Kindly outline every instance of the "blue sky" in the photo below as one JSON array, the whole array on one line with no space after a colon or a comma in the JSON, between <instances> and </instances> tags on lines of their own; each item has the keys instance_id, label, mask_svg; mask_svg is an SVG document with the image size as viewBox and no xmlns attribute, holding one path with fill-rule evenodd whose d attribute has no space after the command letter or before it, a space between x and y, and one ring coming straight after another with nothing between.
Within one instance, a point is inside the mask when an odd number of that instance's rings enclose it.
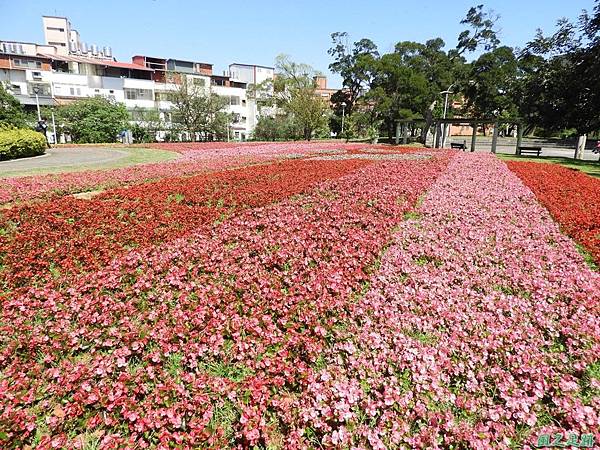
<instances>
[{"instance_id":1,"label":"blue sky","mask_svg":"<svg viewBox=\"0 0 600 450\"><path fill-rule=\"evenodd\" d=\"M381 52L390 51L396 42L404 40L424 41L438 36L444 39L448 47L455 46L457 35L464 27L459 23L470 6L481 2L499 14L502 43L513 46L521 46L534 36L537 27L551 31L558 17L576 18L581 9L593 10L594 0L464 0L442 1L373 0L369 1L263 0L248 1L188 0L42 0L0 0L0 39L43 42L41 15L68 16L86 43L111 46L117 59L127 61L135 54L195 60L214 64L215 73L219 73L233 62L273 65L274 57L281 53L290 54L294 60L307 63L329 75L331 87L338 87L340 79L328 73L330 34L336 31L349 31L351 42L366 36L376 42Z\"/></svg>"}]
</instances>

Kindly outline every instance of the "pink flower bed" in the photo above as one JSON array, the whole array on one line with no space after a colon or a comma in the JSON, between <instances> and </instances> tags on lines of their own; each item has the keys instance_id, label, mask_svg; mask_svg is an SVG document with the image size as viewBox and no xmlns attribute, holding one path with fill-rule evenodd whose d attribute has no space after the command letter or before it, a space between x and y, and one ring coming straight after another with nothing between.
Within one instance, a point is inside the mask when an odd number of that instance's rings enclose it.
<instances>
[{"instance_id":1,"label":"pink flower bed","mask_svg":"<svg viewBox=\"0 0 600 450\"><path fill-rule=\"evenodd\" d=\"M56 289L41 286L3 300L0 309L0 447L79 448L93 444L101 448L239 447L312 447L311 436L299 408L322 364L322 354L331 344L331 338L348 324L342 319L360 297L367 281L377 269L377 260L394 227L447 166L448 157L441 153L429 160L375 162L344 177L318 184L315 188L274 205L251 209L206 229L155 248L131 252L111 262L105 270L77 277L55 280Z\"/></svg>"},{"instance_id":2,"label":"pink flower bed","mask_svg":"<svg viewBox=\"0 0 600 450\"><path fill-rule=\"evenodd\" d=\"M600 441L600 321L600 275L589 269L571 241L562 235L546 210L537 203L534 196L503 163L488 155L467 155L454 159L446 172L435 184L412 219L402 223L367 294L356 303L349 303L347 313L338 319L345 326L326 330L330 346L323 354L322 369L310 375L307 393L301 398L304 435L313 437L313 446L353 448L533 448L542 433L595 433L596 442Z\"/></svg>"},{"instance_id":3,"label":"pink flower bed","mask_svg":"<svg viewBox=\"0 0 600 450\"><path fill-rule=\"evenodd\" d=\"M123 168L107 170L90 170L81 172L31 176L0 179L0 204L20 200L26 200L91 190L108 188L139 183L159 179L197 174L201 172L218 170L266 162L284 158L303 157L329 152L344 153L370 147L363 144L347 144L330 142L252 143L233 143L217 142L210 143L153 144L154 147L177 152L182 155L178 159L161 163L142 164ZM391 151L398 152L414 152L420 149L409 148L403 149L399 148Z\"/></svg>"}]
</instances>

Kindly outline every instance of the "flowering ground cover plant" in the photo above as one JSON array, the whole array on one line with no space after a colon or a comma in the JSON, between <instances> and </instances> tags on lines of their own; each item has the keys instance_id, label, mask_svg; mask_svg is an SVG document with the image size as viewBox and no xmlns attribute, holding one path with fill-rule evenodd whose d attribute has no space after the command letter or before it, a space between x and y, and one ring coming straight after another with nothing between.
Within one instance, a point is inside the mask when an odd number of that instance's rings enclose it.
<instances>
[{"instance_id":1,"label":"flowering ground cover plant","mask_svg":"<svg viewBox=\"0 0 600 450\"><path fill-rule=\"evenodd\" d=\"M10 446L69 447L97 441L102 447L160 445L225 447L264 444L298 445L307 439L295 428L299 418L296 406L310 375L320 364L319 356L327 343L327 336L343 310L361 292L392 229L445 167L445 156L429 160L372 163L344 177L318 184L314 189L271 206L249 209L208 229L157 247L134 251L114 260L106 269L70 280L67 286L33 288L3 301L0 349L1 380L0 385L0 434Z\"/></svg>"},{"instance_id":2,"label":"flowering ground cover plant","mask_svg":"<svg viewBox=\"0 0 600 450\"><path fill-rule=\"evenodd\" d=\"M571 432L600 436L600 275L588 269L571 241L562 235L546 211L536 203L535 198L501 162L488 155L467 155L453 160L448 170L434 185L415 214L401 224L366 295L350 305L343 326L329 331L331 344L323 353L322 370L311 375L308 395L304 395L301 416L315 443L346 448L534 448L538 435Z\"/></svg>"},{"instance_id":3,"label":"flowering ground cover plant","mask_svg":"<svg viewBox=\"0 0 600 450\"><path fill-rule=\"evenodd\" d=\"M48 282L61 274L73 274L100 268L112 258L133 248L157 244L211 224L244 208L262 206L302 192L316 182L341 176L369 163L368 161L348 160L339 162L325 161L293 160L266 165L178 178L171 178L136 186L106 191L90 199L80 199L69 196L48 201L16 206L0 212L0 229L5 230L0 237L0 259L2 266L0 278L8 288Z\"/></svg>"},{"instance_id":4,"label":"flowering ground cover plant","mask_svg":"<svg viewBox=\"0 0 600 450\"><path fill-rule=\"evenodd\" d=\"M532 448L545 437L572 432L598 442L600 425L600 275L588 269L581 255L528 188L501 162L489 155L358 147L345 149L287 144L288 152L304 159L164 180L107 191L86 201L67 198L15 206L2 212L19 226L6 233L3 241L5 289L0 301L0 448L303 448L380 449L389 448ZM47 236L35 229L57 220L75 227ZM38 242L54 251L30 254ZM68 251L74 241L81 256ZM27 269L38 279L25 281Z\"/></svg>"},{"instance_id":5,"label":"flowering ground cover plant","mask_svg":"<svg viewBox=\"0 0 600 450\"><path fill-rule=\"evenodd\" d=\"M536 195L538 199L549 211L564 231L582 245L591 255L596 264L600 266L600 179L592 177L582 172L554 164L510 161L506 163Z\"/></svg>"},{"instance_id":6,"label":"flowering ground cover plant","mask_svg":"<svg viewBox=\"0 0 600 450\"><path fill-rule=\"evenodd\" d=\"M300 158L325 153L343 153L365 149L365 144L321 143L304 143L183 143L169 144L154 144L155 147L180 153L181 157L175 160L159 163L142 164L119 169L87 171L52 175L41 175L0 179L0 204L39 198L45 198L77 192L131 185L171 177L187 176L203 172L270 162L276 160L292 158ZM404 152L408 153L420 150L412 148L394 149L394 153ZM378 147L369 145L368 150Z\"/></svg>"}]
</instances>

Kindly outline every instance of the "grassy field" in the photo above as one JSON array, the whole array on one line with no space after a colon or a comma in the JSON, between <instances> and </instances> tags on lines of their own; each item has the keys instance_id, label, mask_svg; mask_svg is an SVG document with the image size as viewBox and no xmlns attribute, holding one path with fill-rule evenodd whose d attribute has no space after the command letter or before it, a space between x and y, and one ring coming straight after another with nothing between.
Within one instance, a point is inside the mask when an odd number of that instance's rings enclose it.
<instances>
[{"instance_id":1,"label":"grassy field","mask_svg":"<svg viewBox=\"0 0 600 450\"><path fill-rule=\"evenodd\" d=\"M583 160L575 160L571 158L548 156L533 157L527 156L510 155L502 154L497 154L498 157L503 160L526 161L533 162L558 164L567 167L579 170L592 176L600 178L600 162L596 161Z\"/></svg>"},{"instance_id":2,"label":"grassy field","mask_svg":"<svg viewBox=\"0 0 600 450\"><path fill-rule=\"evenodd\" d=\"M91 170L111 169L130 166L140 164L162 162L172 160L177 158L180 154L170 151L155 149L119 147L119 152L126 152L127 156L115 161L104 163L97 163L70 165L65 165L58 167L43 167L31 169L21 169L8 171L0 173L0 177L5 178L20 177L24 176L50 174Z\"/></svg>"}]
</instances>

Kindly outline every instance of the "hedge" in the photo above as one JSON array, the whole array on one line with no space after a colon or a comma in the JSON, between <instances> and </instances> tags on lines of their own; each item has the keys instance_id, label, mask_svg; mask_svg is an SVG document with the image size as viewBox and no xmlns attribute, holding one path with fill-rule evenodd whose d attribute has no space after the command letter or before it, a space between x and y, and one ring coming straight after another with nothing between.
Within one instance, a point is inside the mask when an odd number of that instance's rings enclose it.
<instances>
[{"instance_id":1,"label":"hedge","mask_svg":"<svg viewBox=\"0 0 600 450\"><path fill-rule=\"evenodd\" d=\"M39 132L27 129L18 129L0 129L0 160L3 160L40 155L44 153L46 148L46 141L44 136Z\"/></svg>"}]
</instances>

